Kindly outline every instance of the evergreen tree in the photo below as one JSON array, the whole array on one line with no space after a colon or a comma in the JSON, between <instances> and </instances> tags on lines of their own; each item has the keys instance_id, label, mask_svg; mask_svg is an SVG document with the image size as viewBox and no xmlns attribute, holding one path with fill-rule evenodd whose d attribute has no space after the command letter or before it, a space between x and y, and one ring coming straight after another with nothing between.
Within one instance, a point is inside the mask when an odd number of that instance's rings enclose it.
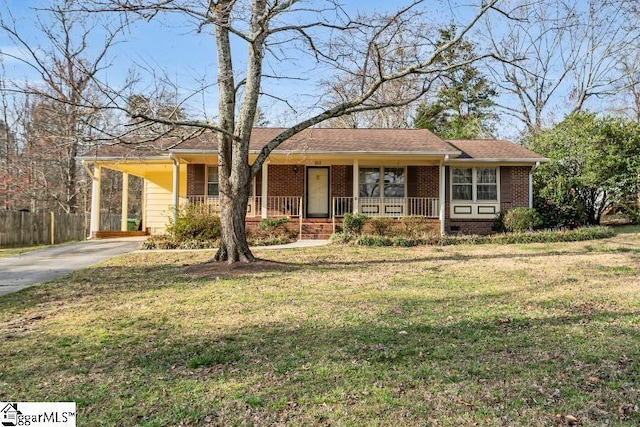
<instances>
[{"instance_id":1,"label":"evergreen tree","mask_svg":"<svg viewBox=\"0 0 640 427\"><path fill-rule=\"evenodd\" d=\"M496 94L494 87L474 64L466 62L477 56L475 45L467 40L463 40L453 48L445 51L437 58L437 64L444 69L455 64L464 64L442 72L439 80L440 86L434 96L421 102L416 111L414 122L416 128L428 129L444 139L470 139L491 137L494 128L495 116L491 109L495 104L492 99ZM457 30L454 24L440 31L439 47L449 43L455 35Z\"/></svg>"}]
</instances>

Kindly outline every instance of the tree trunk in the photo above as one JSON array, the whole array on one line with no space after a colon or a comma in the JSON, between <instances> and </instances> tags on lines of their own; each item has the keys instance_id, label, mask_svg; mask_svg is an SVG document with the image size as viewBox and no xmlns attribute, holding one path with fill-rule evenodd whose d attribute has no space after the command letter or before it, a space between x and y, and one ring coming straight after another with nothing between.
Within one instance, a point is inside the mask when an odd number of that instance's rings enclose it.
<instances>
[{"instance_id":1,"label":"tree trunk","mask_svg":"<svg viewBox=\"0 0 640 427\"><path fill-rule=\"evenodd\" d=\"M221 187L220 198L221 238L220 247L214 258L215 261L221 262L225 261L229 263L240 262L254 262L255 258L251 252L246 237L246 217L249 191L249 187L244 182L239 185L235 182L230 182L222 183L228 179L223 178L221 173L220 180Z\"/></svg>"}]
</instances>

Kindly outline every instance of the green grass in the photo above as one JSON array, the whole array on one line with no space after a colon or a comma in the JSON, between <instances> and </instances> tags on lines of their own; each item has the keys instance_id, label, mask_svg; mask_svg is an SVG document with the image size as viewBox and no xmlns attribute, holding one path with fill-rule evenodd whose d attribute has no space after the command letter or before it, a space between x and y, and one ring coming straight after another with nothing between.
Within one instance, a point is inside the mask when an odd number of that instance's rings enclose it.
<instances>
[{"instance_id":1,"label":"green grass","mask_svg":"<svg viewBox=\"0 0 640 427\"><path fill-rule=\"evenodd\" d=\"M9 257L16 256L21 254L38 250L45 248L46 246L39 245L41 246L35 246L15 248L0 248L0 258L5 257Z\"/></svg>"},{"instance_id":2,"label":"green grass","mask_svg":"<svg viewBox=\"0 0 640 427\"><path fill-rule=\"evenodd\" d=\"M331 247L255 252L259 257L273 261L259 268L227 270L212 266L209 277L190 268L211 257L211 253L142 253L125 256L50 283L0 298L0 401L77 401L79 425L191 425L277 425L556 426L575 416L582 426L637 425L640 421L640 234L628 232L603 240L570 243L401 248Z\"/></svg>"}]
</instances>

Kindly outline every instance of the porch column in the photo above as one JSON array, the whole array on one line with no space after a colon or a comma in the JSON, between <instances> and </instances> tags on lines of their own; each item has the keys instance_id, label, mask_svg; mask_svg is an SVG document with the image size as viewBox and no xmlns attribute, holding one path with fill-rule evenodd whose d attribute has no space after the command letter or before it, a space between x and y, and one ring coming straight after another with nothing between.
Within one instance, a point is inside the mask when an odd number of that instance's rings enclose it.
<instances>
[{"instance_id":1,"label":"porch column","mask_svg":"<svg viewBox=\"0 0 640 427\"><path fill-rule=\"evenodd\" d=\"M353 162L353 208L352 210L354 214L359 213L359 161L356 157Z\"/></svg>"},{"instance_id":2,"label":"porch column","mask_svg":"<svg viewBox=\"0 0 640 427\"><path fill-rule=\"evenodd\" d=\"M95 237L100 228L100 216L101 194L101 167L96 164L94 167L92 178L91 201L91 208L90 231L90 237Z\"/></svg>"},{"instance_id":3,"label":"porch column","mask_svg":"<svg viewBox=\"0 0 640 427\"><path fill-rule=\"evenodd\" d=\"M262 166L261 171L262 176L261 187L261 216L263 219L267 218L268 212L267 208L268 192L268 162L265 161Z\"/></svg>"},{"instance_id":4,"label":"porch column","mask_svg":"<svg viewBox=\"0 0 640 427\"><path fill-rule=\"evenodd\" d=\"M439 213L440 229L440 233L443 237L445 234L445 225L446 193L446 169L443 161L440 165L439 182Z\"/></svg>"},{"instance_id":5,"label":"porch column","mask_svg":"<svg viewBox=\"0 0 640 427\"><path fill-rule=\"evenodd\" d=\"M128 210L129 188L129 174L125 172L122 175L122 186L121 219L121 231L127 231L128 227Z\"/></svg>"},{"instance_id":6,"label":"porch column","mask_svg":"<svg viewBox=\"0 0 640 427\"><path fill-rule=\"evenodd\" d=\"M173 181L172 196L173 210L173 214L174 222L178 218L179 212L179 197L180 175L180 164L177 159L173 158Z\"/></svg>"}]
</instances>

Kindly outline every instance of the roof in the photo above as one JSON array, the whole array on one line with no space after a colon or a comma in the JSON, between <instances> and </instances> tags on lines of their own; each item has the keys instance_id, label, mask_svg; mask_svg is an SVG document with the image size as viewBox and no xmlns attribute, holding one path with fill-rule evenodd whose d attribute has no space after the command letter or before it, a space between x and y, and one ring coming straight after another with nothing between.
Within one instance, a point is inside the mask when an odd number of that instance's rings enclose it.
<instances>
[{"instance_id":1,"label":"roof","mask_svg":"<svg viewBox=\"0 0 640 427\"><path fill-rule=\"evenodd\" d=\"M333 128L310 128L300 132L284 142L272 152L277 153L344 154L411 155L449 156L458 160L479 160L517 162L535 162L548 160L538 154L505 140L442 140L427 129L355 129ZM192 153L213 154L217 153L217 140L213 132L206 132L183 141L176 137L166 137L150 143L140 144L130 143L104 144L81 157L85 159L130 159L135 158L146 159L167 157L171 153ZM283 128L255 128L252 132L249 152L258 153L265 144L287 129Z\"/></svg>"},{"instance_id":2,"label":"roof","mask_svg":"<svg viewBox=\"0 0 640 427\"><path fill-rule=\"evenodd\" d=\"M284 142L274 150L274 153L282 152L331 153L412 153L435 154L458 154L455 149L428 130L418 129L355 129L333 128L310 128L302 131ZM187 140L173 147L170 151L179 152L185 150L198 150L216 152L217 144L212 135L208 134L197 138ZM250 151L257 152L266 144L287 129L284 128L255 128L252 132L250 144Z\"/></svg>"},{"instance_id":3,"label":"roof","mask_svg":"<svg viewBox=\"0 0 640 427\"><path fill-rule=\"evenodd\" d=\"M457 159L462 160L479 160L512 161L535 162L539 161L541 162L548 161L548 159L540 155L521 146L506 140L494 139L480 139L476 140L448 140L446 141L456 148L462 153Z\"/></svg>"}]
</instances>

